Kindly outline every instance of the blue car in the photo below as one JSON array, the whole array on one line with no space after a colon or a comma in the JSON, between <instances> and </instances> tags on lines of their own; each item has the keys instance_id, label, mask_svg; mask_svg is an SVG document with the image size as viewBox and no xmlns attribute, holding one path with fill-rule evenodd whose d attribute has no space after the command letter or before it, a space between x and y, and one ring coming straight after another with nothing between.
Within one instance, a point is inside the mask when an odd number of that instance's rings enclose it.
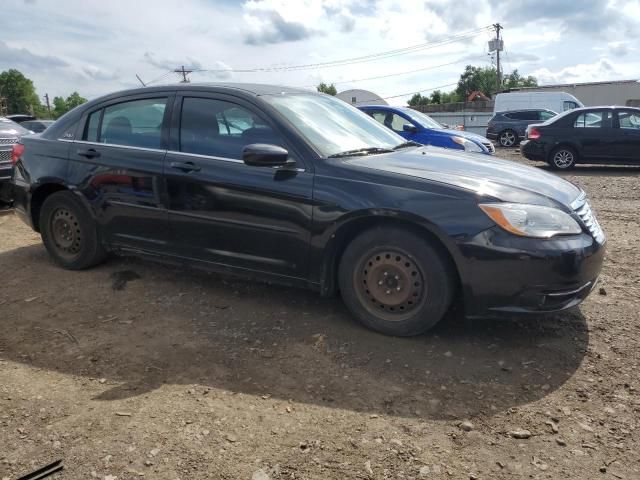
<instances>
[{"instance_id":1,"label":"blue car","mask_svg":"<svg viewBox=\"0 0 640 480\"><path fill-rule=\"evenodd\" d=\"M485 137L469 132L447 129L427 115L416 110L406 107L378 106L362 106L358 108L366 113L379 122L408 140L417 142L422 144L492 155L496 152L493 143Z\"/></svg>"}]
</instances>

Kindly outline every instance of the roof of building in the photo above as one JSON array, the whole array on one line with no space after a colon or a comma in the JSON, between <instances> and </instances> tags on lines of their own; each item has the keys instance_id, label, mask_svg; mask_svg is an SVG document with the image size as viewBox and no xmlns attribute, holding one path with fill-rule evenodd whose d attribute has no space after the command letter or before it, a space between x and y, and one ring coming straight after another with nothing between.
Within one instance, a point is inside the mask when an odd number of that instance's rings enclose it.
<instances>
[{"instance_id":1,"label":"roof of building","mask_svg":"<svg viewBox=\"0 0 640 480\"><path fill-rule=\"evenodd\" d=\"M636 79L631 79L627 80L615 80L611 81L589 82L580 82L560 84L542 85L534 87L524 87L512 88L504 90L504 92L526 90L532 90L550 88L561 88L581 86L608 85L612 85L631 84L636 83L640 85L640 81Z\"/></svg>"}]
</instances>

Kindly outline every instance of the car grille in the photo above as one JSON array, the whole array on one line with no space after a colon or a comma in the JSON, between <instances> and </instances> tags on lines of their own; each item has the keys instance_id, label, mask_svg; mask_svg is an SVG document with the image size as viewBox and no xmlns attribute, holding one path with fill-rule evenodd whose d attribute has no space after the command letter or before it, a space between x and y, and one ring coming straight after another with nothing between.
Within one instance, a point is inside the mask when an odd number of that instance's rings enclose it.
<instances>
[{"instance_id":1,"label":"car grille","mask_svg":"<svg viewBox=\"0 0 640 480\"><path fill-rule=\"evenodd\" d=\"M598 243L603 244L606 238L604 232L599 224L591 207L589 203L585 198L583 203L579 207L575 209L576 214L579 216L583 223Z\"/></svg>"},{"instance_id":2,"label":"car grille","mask_svg":"<svg viewBox=\"0 0 640 480\"><path fill-rule=\"evenodd\" d=\"M13 153L9 150L5 150L7 151L0 151L0 164L7 163L9 163L11 159L11 153Z\"/></svg>"},{"instance_id":3,"label":"car grille","mask_svg":"<svg viewBox=\"0 0 640 480\"><path fill-rule=\"evenodd\" d=\"M18 142L18 138L14 137L11 137L7 138L0 138L0 145L3 145L14 144Z\"/></svg>"},{"instance_id":4,"label":"car grille","mask_svg":"<svg viewBox=\"0 0 640 480\"><path fill-rule=\"evenodd\" d=\"M495 153L495 147L493 143L491 142L482 142L483 145L488 149L490 153Z\"/></svg>"}]
</instances>

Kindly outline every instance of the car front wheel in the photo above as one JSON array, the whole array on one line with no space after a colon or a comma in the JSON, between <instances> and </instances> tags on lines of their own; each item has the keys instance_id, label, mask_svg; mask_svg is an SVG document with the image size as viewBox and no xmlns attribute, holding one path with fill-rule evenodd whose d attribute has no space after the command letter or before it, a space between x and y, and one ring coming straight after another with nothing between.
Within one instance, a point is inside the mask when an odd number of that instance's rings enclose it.
<instances>
[{"instance_id":1,"label":"car front wheel","mask_svg":"<svg viewBox=\"0 0 640 480\"><path fill-rule=\"evenodd\" d=\"M68 191L60 191L49 196L42 205L39 224L44 245L53 259L64 268L72 270L84 269L95 265L103 260L106 255L106 251L100 242L96 226L89 212L76 195Z\"/></svg>"},{"instance_id":2,"label":"car front wheel","mask_svg":"<svg viewBox=\"0 0 640 480\"><path fill-rule=\"evenodd\" d=\"M570 169L574 167L577 159L577 155L575 151L568 147L559 147L552 151L549 158L549 163L552 168L558 170L566 170Z\"/></svg>"},{"instance_id":3,"label":"car front wheel","mask_svg":"<svg viewBox=\"0 0 640 480\"><path fill-rule=\"evenodd\" d=\"M452 301L454 288L453 275L440 249L432 247L428 240L408 230L388 227L380 227L366 232L355 238L347 247L340 262L338 275L339 285L344 302L356 318L368 327L386 334L398 336L409 336L423 333L435 325L447 311Z\"/></svg>"}]
</instances>

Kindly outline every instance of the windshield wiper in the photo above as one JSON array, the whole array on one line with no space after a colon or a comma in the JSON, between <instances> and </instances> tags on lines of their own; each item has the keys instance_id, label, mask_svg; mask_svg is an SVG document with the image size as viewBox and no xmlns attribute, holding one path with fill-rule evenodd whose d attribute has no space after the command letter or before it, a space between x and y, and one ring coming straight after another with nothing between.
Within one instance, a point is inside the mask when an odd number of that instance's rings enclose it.
<instances>
[{"instance_id":1,"label":"windshield wiper","mask_svg":"<svg viewBox=\"0 0 640 480\"><path fill-rule=\"evenodd\" d=\"M410 146L422 147L423 145L417 142L413 141L406 141L408 142L404 142L394 147L393 146L393 150L398 150L403 148L412 147Z\"/></svg>"},{"instance_id":2,"label":"windshield wiper","mask_svg":"<svg viewBox=\"0 0 640 480\"><path fill-rule=\"evenodd\" d=\"M351 150L346 151L334 154L328 156L328 158L336 158L352 156L361 155L365 155L385 153L389 153L393 151L393 150L385 148L377 147L366 147L368 148L363 148Z\"/></svg>"}]
</instances>

